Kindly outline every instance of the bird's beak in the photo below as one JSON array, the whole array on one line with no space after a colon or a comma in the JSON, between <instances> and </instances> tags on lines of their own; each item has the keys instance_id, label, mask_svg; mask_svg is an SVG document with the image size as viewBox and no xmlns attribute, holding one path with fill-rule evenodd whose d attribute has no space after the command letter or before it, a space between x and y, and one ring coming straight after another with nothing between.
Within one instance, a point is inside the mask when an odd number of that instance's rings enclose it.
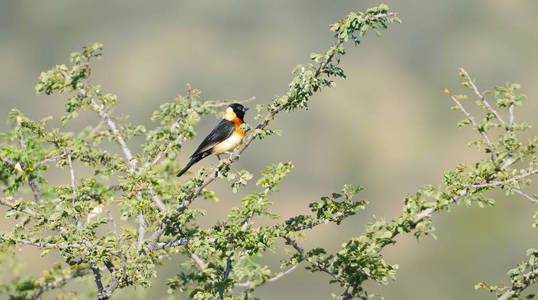
<instances>
[{"instance_id":1,"label":"bird's beak","mask_svg":"<svg viewBox=\"0 0 538 300\"><path fill-rule=\"evenodd\" d=\"M243 111L245 112L249 110L249 108L247 107L243 107Z\"/></svg>"}]
</instances>

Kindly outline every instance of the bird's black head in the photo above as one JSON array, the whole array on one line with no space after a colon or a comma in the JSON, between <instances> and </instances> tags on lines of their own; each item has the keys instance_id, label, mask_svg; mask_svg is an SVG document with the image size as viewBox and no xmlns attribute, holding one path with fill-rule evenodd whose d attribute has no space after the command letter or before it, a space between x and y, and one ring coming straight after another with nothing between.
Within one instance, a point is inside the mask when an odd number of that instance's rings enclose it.
<instances>
[{"instance_id":1,"label":"bird's black head","mask_svg":"<svg viewBox=\"0 0 538 300\"><path fill-rule=\"evenodd\" d=\"M245 113L248 109L248 108L238 103L231 103L233 104L229 105L229 108L231 108L238 118L243 121L243 120Z\"/></svg>"}]
</instances>

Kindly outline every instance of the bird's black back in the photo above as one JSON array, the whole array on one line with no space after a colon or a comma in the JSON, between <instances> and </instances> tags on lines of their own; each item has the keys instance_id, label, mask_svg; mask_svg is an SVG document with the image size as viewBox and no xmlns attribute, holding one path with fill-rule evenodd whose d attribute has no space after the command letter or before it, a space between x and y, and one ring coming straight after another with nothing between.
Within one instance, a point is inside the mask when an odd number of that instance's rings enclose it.
<instances>
[{"instance_id":1,"label":"bird's black back","mask_svg":"<svg viewBox=\"0 0 538 300\"><path fill-rule=\"evenodd\" d=\"M223 141L232 135L236 128L234 123L223 118L217 125L202 142L194 152L191 158L200 153L210 149L214 147L218 143Z\"/></svg>"}]
</instances>

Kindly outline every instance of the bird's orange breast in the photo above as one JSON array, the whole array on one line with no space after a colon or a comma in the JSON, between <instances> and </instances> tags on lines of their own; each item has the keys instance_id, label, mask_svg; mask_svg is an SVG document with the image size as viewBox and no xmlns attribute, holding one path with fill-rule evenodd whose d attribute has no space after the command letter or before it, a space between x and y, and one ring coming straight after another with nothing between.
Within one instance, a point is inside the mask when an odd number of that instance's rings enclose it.
<instances>
[{"instance_id":1,"label":"bird's orange breast","mask_svg":"<svg viewBox=\"0 0 538 300\"><path fill-rule=\"evenodd\" d=\"M236 117L231 121L235 124L236 130L235 128L235 133L240 134L238 135L244 136L244 131L241 129L239 129L241 125L243 122L242 120Z\"/></svg>"}]
</instances>

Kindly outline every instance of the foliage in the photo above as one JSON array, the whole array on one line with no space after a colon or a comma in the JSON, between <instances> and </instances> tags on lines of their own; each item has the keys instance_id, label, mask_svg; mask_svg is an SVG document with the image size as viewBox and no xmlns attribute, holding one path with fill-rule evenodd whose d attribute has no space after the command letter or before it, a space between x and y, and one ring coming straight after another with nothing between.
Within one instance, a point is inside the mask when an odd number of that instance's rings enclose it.
<instances>
[{"instance_id":1,"label":"foliage","mask_svg":"<svg viewBox=\"0 0 538 300\"><path fill-rule=\"evenodd\" d=\"M35 299L75 278L92 278L93 282L81 296L109 299L117 290L130 286L147 287L157 274L156 266L173 255L186 258L176 276L168 279L169 293L183 292L195 299L253 299L257 287L277 280L302 265L312 272L323 272L342 289L338 299L381 297L367 293L362 284L369 280L384 284L395 277L398 266L385 261L382 251L384 247L395 244L398 234L410 233L418 238L434 234L431 214L448 210L456 204L494 205L494 201L485 195L488 190L500 189L509 194L516 193L532 201L537 199L521 191L537 171L537 136L524 143L519 134L529 128L528 124L515 122L514 109L526 100L516 84L494 88L495 107L491 106L465 71L461 70L463 82L478 98L477 105L486 112L484 118L477 121L462 105L467 96L446 91L466 117L458 126L469 125L481 135L472 145L485 152L484 158L470 165L461 165L447 172L438 186L428 185L405 197L401 215L391 220L375 219L367 225L363 234L350 238L334 254L323 248L305 249L299 244L304 231L329 223L339 224L366 207L367 201L353 199L363 188L347 185L340 191L310 204L311 214L296 216L284 221L271 211L271 200L279 184L293 168L292 162L270 164L259 176L255 184L260 190L244 196L240 206L231 210L225 218L208 227L201 226L197 219L206 212L189 206L199 198L217 200L215 193L207 188L214 180L226 179L236 194L255 176L246 170L234 170L231 165L252 142L279 133L268 126L279 112L307 109L311 97L323 88L333 86L333 77L346 78L339 62L345 53L344 43L350 40L357 46L369 30L378 31L399 20L384 4L364 12L353 12L330 27L336 41L326 52L310 54L313 63L296 67L287 94L274 99L269 105L257 104L259 124L255 127L244 126L248 134L238 148L215 166L195 172L191 178L180 184L174 175L181 166L177 158L183 145L196 135L195 126L203 116L215 115L232 101L204 101L199 91L188 86L186 94L160 106L150 117L157 125L152 129L129 123L112 113L117 97L90 83L91 61L102 56L103 45L96 43L71 56L69 65L58 65L40 75L36 93L66 95L65 113L61 120L63 125L87 111L97 114L101 121L78 132L66 132L65 127L49 129L48 118L35 122L16 109L8 115L12 130L1 135L0 154L0 178L3 188L0 203L7 208L5 215L13 224L12 230L4 229L0 235L1 262L4 266L13 258L16 244L40 249L42 255L58 254L61 259L41 277L18 276L14 281L0 285L0 292L10 295L10 299ZM499 295L511 291L510 297L518 295L536 280L536 250L529 250L530 261L511 271L512 286L501 288L484 284L479 285ZM282 263L282 271L276 272L260 262L260 258L281 246L283 241L290 254ZM48 182L51 167L63 171L68 181L65 185ZM138 136L146 138L138 153L132 153L129 141ZM255 224L254 218L268 219L267 224ZM107 150L114 143L118 153ZM64 293L60 299L76 296Z\"/></svg>"}]
</instances>

